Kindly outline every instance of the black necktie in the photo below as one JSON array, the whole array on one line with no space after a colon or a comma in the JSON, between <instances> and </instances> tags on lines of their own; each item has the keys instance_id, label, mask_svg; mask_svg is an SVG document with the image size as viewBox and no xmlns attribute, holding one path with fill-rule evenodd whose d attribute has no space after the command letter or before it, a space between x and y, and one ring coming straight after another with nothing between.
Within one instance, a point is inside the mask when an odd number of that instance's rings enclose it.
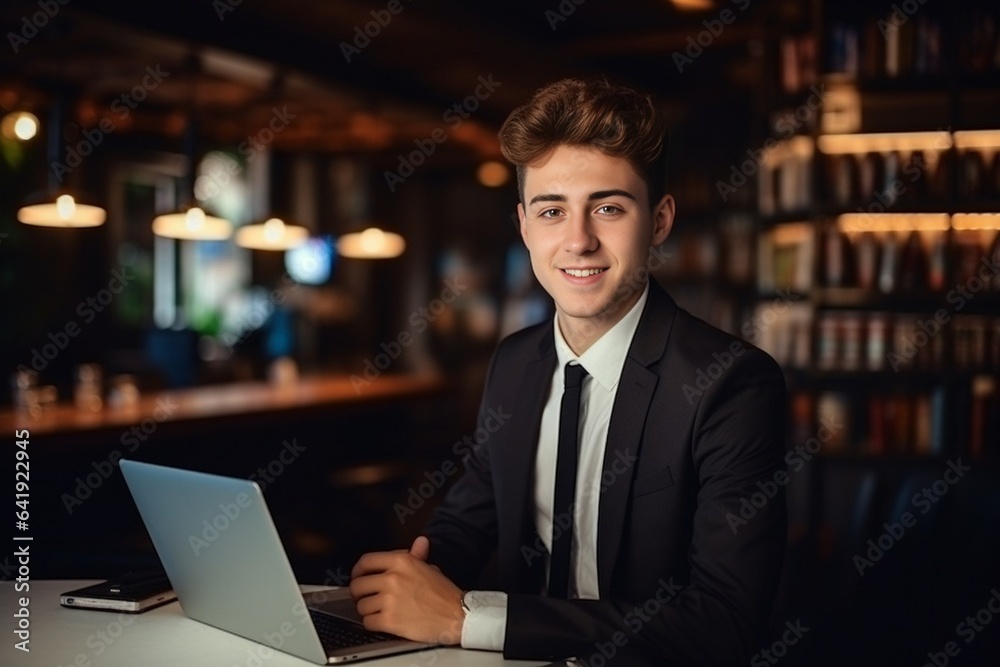
<instances>
[{"instance_id":1,"label":"black necktie","mask_svg":"<svg viewBox=\"0 0 1000 667\"><path fill-rule=\"evenodd\" d=\"M574 520L572 506L574 502L578 459L578 443L581 383L587 372L580 364L567 364L565 368L565 386L560 409L556 474L553 509L553 528L548 593L549 597L566 598L568 594L568 587L570 572L570 558Z\"/></svg>"}]
</instances>

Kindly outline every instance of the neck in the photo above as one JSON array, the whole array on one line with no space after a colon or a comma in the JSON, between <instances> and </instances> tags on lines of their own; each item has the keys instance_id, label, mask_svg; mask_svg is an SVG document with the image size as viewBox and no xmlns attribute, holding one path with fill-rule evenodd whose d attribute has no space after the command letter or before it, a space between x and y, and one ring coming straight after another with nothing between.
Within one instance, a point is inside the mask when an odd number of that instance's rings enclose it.
<instances>
[{"instance_id":1,"label":"neck","mask_svg":"<svg viewBox=\"0 0 1000 667\"><path fill-rule=\"evenodd\" d=\"M581 318L569 316L565 312L557 311L557 322L564 340L576 356L581 356L598 340L624 318L627 313L635 306L642 294L642 290L635 290L622 301L615 301L597 315Z\"/></svg>"}]
</instances>

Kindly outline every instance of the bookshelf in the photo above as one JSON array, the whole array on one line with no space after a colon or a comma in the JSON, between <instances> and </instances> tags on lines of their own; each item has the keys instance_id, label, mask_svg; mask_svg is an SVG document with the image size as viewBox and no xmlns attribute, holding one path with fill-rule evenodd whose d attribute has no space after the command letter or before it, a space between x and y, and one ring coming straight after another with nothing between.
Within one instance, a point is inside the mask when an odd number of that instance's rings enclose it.
<instances>
[{"instance_id":1,"label":"bookshelf","mask_svg":"<svg viewBox=\"0 0 1000 667\"><path fill-rule=\"evenodd\" d=\"M817 632L789 664L923 663L929 647L917 637L941 637L953 629L955 616L993 576L1000 545L993 536L980 539L976 526L996 524L995 495L1000 474L1000 275L978 276L985 264L1000 263L1000 7L962 0L942 4L812 0L791 25L776 22L767 135L784 141L756 180L756 301L752 317L771 321L752 342L768 351L784 367L788 389L789 525L787 592L781 596L779 618L810 618ZM976 476L928 511L881 565L860 575L853 559L906 511L913 511L916 494L935 485L952 465L969 466ZM799 117L817 90L823 106L792 134L781 134L781 120ZM902 17L895 12L912 5L917 11Z\"/></svg>"},{"instance_id":2,"label":"bookshelf","mask_svg":"<svg viewBox=\"0 0 1000 667\"><path fill-rule=\"evenodd\" d=\"M785 578L771 623L777 629L787 618L804 618L814 630L808 642L784 660L790 665L836 665L857 663L922 664L931 645L913 638L947 636L981 591L993 585L1000 546L995 530L1000 479L1000 271L985 270L1000 263L1000 8L965 0L921 4L886 40L879 28L903 2L877 6L857 0L771 3L755 16L765 47L753 129L733 153L715 157L698 175L716 187L687 236L671 239L679 260L672 275L662 277L683 307L769 352L784 369L788 391L787 447L789 534ZM919 522L878 566L860 575L853 559L905 512L917 509ZM924 514L913 499L959 465L971 468L967 479ZM691 296L677 287L712 282ZM734 271L726 248L738 247ZM748 180L741 186L732 166ZM680 198L678 215L688 214Z\"/></svg>"},{"instance_id":3,"label":"bookshelf","mask_svg":"<svg viewBox=\"0 0 1000 667\"><path fill-rule=\"evenodd\" d=\"M819 454L833 460L967 457L974 460L1000 458L1000 112L1000 9L959 1L941 9L926 5L911 14L853 3L819 3L816 27L779 40L770 128L776 137L783 119L802 117L807 95L822 95L822 109L770 152L757 179L757 303L753 317L772 320L754 342L770 352L786 370L790 395L791 439L814 433L826 419L845 424L842 433ZM780 308L776 293L789 303Z\"/></svg>"},{"instance_id":4,"label":"bookshelf","mask_svg":"<svg viewBox=\"0 0 1000 667\"><path fill-rule=\"evenodd\" d=\"M756 217L752 179L742 175L723 200L720 196L714 178L707 177L721 172L720 165L740 164L740 156L733 154L733 147L743 145L747 128L734 126L727 112L736 107L741 116L753 117L754 111L722 95L710 108L692 110L671 128L670 150L676 157L668 182L672 192L678 193L675 225L663 248L669 258L653 275L667 288L680 305L699 317L726 331L737 332L745 316L741 304L754 297ZM724 126L719 136L714 136L715 127ZM729 90L730 96L739 94Z\"/></svg>"}]
</instances>

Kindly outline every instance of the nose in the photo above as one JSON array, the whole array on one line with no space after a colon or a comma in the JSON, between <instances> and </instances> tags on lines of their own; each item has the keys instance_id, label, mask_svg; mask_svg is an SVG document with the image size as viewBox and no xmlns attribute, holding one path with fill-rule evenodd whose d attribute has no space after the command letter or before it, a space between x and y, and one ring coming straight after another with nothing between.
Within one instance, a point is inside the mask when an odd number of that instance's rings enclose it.
<instances>
[{"instance_id":1,"label":"nose","mask_svg":"<svg viewBox=\"0 0 1000 667\"><path fill-rule=\"evenodd\" d=\"M599 242L593 228L593 223L586 214L577 214L571 216L567 221L565 226L564 249L572 254L579 255L594 251L599 247Z\"/></svg>"}]
</instances>

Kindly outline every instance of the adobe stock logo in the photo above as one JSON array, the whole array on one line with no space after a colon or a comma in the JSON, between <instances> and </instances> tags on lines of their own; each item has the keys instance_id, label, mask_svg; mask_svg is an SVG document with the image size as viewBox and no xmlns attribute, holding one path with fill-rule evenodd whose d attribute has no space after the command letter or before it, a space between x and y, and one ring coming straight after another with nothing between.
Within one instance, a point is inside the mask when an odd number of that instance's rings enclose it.
<instances>
[{"instance_id":1,"label":"adobe stock logo","mask_svg":"<svg viewBox=\"0 0 1000 667\"><path fill-rule=\"evenodd\" d=\"M972 643L980 633L984 632L996 617L1000 616L1000 591L995 587L990 590L991 596L982 607L967 616L955 626L955 634L962 638L966 645ZM942 646L940 651L928 651L923 667L945 667L951 663L952 659L961 653L963 648L956 640L949 640Z\"/></svg>"},{"instance_id":2,"label":"adobe stock logo","mask_svg":"<svg viewBox=\"0 0 1000 667\"><path fill-rule=\"evenodd\" d=\"M65 177L82 164L84 158L92 154L103 142L105 137L115 132L117 128L117 124L108 117L102 117L96 127L80 129L80 140L66 146L65 160L51 162L50 167L55 178L61 184ZM148 66L144 69L145 74L139 83L113 100L109 109L116 115L119 121L123 121L171 74L158 63L154 66Z\"/></svg>"},{"instance_id":3,"label":"adobe stock logo","mask_svg":"<svg viewBox=\"0 0 1000 667\"><path fill-rule=\"evenodd\" d=\"M70 0L39 0L37 4L40 10L29 16L23 15L19 32L10 31L6 34L12 49L15 54L19 53L20 48L25 45L39 33L59 12L62 6L68 4Z\"/></svg>"},{"instance_id":4,"label":"adobe stock logo","mask_svg":"<svg viewBox=\"0 0 1000 667\"><path fill-rule=\"evenodd\" d=\"M240 516L243 510L253 505L253 499L250 495L241 492L234 497L234 502L218 504L219 512L211 520L207 519L202 521L202 529L200 537L193 534L189 535L188 541L196 557L200 556L203 550L207 548L219 538Z\"/></svg>"},{"instance_id":5,"label":"adobe stock logo","mask_svg":"<svg viewBox=\"0 0 1000 667\"><path fill-rule=\"evenodd\" d=\"M877 22L877 26L884 39L888 40L890 32L896 32L914 15L920 10L927 0L905 0L900 4L895 3L891 5L892 11L888 21L881 19Z\"/></svg>"},{"instance_id":6,"label":"adobe stock logo","mask_svg":"<svg viewBox=\"0 0 1000 667\"><path fill-rule=\"evenodd\" d=\"M780 638L776 640L768 647L760 651L751 658L751 667L764 667L775 664L788 654L789 648L797 644L810 629L804 625L801 619L797 619L793 624L790 620L785 622L785 629Z\"/></svg>"},{"instance_id":7,"label":"adobe stock logo","mask_svg":"<svg viewBox=\"0 0 1000 667\"><path fill-rule=\"evenodd\" d=\"M562 0L555 10L546 10L545 17L552 31L554 31L559 27L559 23L567 21L569 16L576 12L577 7L583 4L587 0Z\"/></svg>"},{"instance_id":8,"label":"adobe stock logo","mask_svg":"<svg viewBox=\"0 0 1000 667\"><path fill-rule=\"evenodd\" d=\"M846 426L824 416L820 421L820 426L815 437L811 437L804 443L786 452L784 460L790 471L782 469L775 470L768 479L756 481L756 491L740 499L738 514L729 511L724 518L735 536L741 527L747 525L778 493L784 487L790 482L791 474L801 471L810 460Z\"/></svg>"},{"instance_id":9,"label":"adobe stock logo","mask_svg":"<svg viewBox=\"0 0 1000 667\"><path fill-rule=\"evenodd\" d=\"M397 502L393 507L400 524L404 524L410 517L415 515L445 484L449 479L459 471L459 466L452 458L443 461L435 471L424 471L423 481L409 488L405 504ZM513 415L504 412L502 405L495 408L488 408L480 420L481 425L471 434L456 442L451 449L456 457L463 453L461 462L463 466Z\"/></svg>"},{"instance_id":10,"label":"adobe stock logo","mask_svg":"<svg viewBox=\"0 0 1000 667\"><path fill-rule=\"evenodd\" d=\"M682 388L689 405L693 405L696 398L700 398L732 365L736 358L745 353L746 347L742 341L733 341L730 345L727 352L713 352L712 356L716 361L709 364L707 369L697 368L695 384L685 383Z\"/></svg>"},{"instance_id":11,"label":"adobe stock logo","mask_svg":"<svg viewBox=\"0 0 1000 667\"><path fill-rule=\"evenodd\" d=\"M439 296L423 307L411 312L407 320L411 328L400 331L394 339L380 344L381 352L377 353L373 359L366 358L363 363L364 369L361 375L353 374L349 378L356 394L360 395L362 389L368 386L375 380L394 362L402 355L403 351L413 343L416 336L424 333L437 317L467 289L468 285L461 283L458 278L450 277L444 280L445 287Z\"/></svg>"},{"instance_id":12,"label":"adobe stock logo","mask_svg":"<svg viewBox=\"0 0 1000 667\"><path fill-rule=\"evenodd\" d=\"M679 51L673 51L672 58L679 73L683 73L685 67L690 65L708 49L722 33L726 27L736 21L737 15L732 9L726 8L719 13L718 18L703 20L702 25L706 28L693 36L687 36L687 46L683 53ZM751 0L731 0L740 11L746 11L751 4Z\"/></svg>"},{"instance_id":13,"label":"adobe stock logo","mask_svg":"<svg viewBox=\"0 0 1000 667\"><path fill-rule=\"evenodd\" d=\"M114 269L105 287L78 303L75 311L83 320L84 324L89 325L111 304L115 297L123 292L136 277L135 273L130 273L131 265L126 264L118 269ZM30 368L37 372L43 372L57 356L69 346L73 339L82 333L83 329L75 319L70 319L61 327L47 334L48 341L31 349ZM17 366L19 371L29 371L28 366L22 363Z\"/></svg>"},{"instance_id":14,"label":"adobe stock logo","mask_svg":"<svg viewBox=\"0 0 1000 667\"><path fill-rule=\"evenodd\" d=\"M579 658L571 663L582 667L603 667L610 665L629 664L621 660L614 660L620 650L626 647L632 639L629 634L637 636L643 631L645 625L657 618L661 610L683 591L684 587L676 582L671 577L665 581L662 577L658 581L659 586L654 594L639 605L635 606L623 616L623 621L629 632L622 630L616 631L609 637L609 641L599 641L594 643L594 652L585 659Z\"/></svg>"},{"instance_id":15,"label":"adobe stock logo","mask_svg":"<svg viewBox=\"0 0 1000 667\"><path fill-rule=\"evenodd\" d=\"M394 193L398 186L415 173L416 168L425 163L435 152L440 144L444 144L451 135L442 127L436 127L427 138L419 138L414 140L415 149L405 155L401 153L397 155L398 162L396 171L385 170L383 175L390 192ZM482 102L488 99L503 82L494 80L492 73L486 76L480 75L477 79L478 84L470 94L444 111L441 117L443 122L448 124L453 133L479 109Z\"/></svg>"},{"instance_id":16,"label":"adobe stock logo","mask_svg":"<svg viewBox=\"0 0 1000 667\"><path fill-rule=\"evenodd\" d=\"M912 506L920 511L918 515L910 511L903 511L897 521L883 524L884 532L875 538L870 538L867 542L867 550L863 554L855 554L852 560L860 576L865 576L866 570L873 567L907 534L907 530L915 527L920 515L926 515L950 491L951 487L961 481L972 468L962 464L961 458L947 461L948 466L939 479L924 487L910 499Z\"/></svg>"},{"instance_id":17,"label":"adobe stock logo","mask_svg":"<svg viewBox=\"0 0 1000 667\"><path fill-rule=\"evenodd\" d=\"M389 0L384 10L373 10L369 12L373 19L363 25L355 25L352 42L341 41L339 46L346 62L350 64L354 56L358 55L373 42L391 22L393 18L405 9L400 0Z\"/></svg>"},{"instance_id":18,"label":"adobe stock logo","mask_svg":"<svg viewBox=\"0 0 1000 667\"><path fill-rule=\"evenodd\" d=\"M79 476L75 478L76 485L72 493L63 493L60 498L69 516L97 491L118 469L118 463L124 456L123 451L116 448L111 451L105 459L91 462L92 471L88 471L86 476ZM171 418L180 405L168 396L156 399L155 406L150 415L123 432L120 437L121 444L127 447L127 453L134 453L139 446L155 434L161 424Z\"/></svg>"}]
</instances>

